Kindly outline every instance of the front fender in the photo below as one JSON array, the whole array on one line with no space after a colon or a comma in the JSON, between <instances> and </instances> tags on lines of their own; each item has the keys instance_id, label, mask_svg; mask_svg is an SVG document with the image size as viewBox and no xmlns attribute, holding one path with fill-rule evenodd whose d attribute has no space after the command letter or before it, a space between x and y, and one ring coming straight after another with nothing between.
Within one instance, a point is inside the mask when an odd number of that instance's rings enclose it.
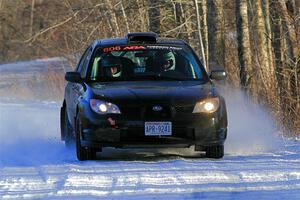
<instances>
[{"instance_id":1,"label":"front fender","mask_svg":"<svg viewBox=\"0 0 300 200\"><path fill-rule=\"evenodd\" d=\"M90 107L90 106L89 102L85 99L81 99L78 104L77 107L77 113L76 117L78 114L82 123L86 123L85 122L87 118L92 118L94 114Z\"/></svg>"}]
</instances>

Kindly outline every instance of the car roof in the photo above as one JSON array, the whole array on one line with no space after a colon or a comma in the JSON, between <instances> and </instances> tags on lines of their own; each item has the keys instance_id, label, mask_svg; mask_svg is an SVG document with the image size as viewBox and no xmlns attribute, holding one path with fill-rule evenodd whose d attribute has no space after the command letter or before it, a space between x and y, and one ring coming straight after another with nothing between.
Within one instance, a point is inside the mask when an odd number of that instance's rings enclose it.
<instances>
[{"instance_id":1,"label":"car roof","mask_svg":"<svg viewBox=\"0 0 300 200\"><path fill-rule=\"evenodd\" d=\"M140 32L136 33L128 33L122 38L109 38L96 40L93 44L93 47L105 46L124 45L140 44L163 45L188 45L185 41L180 39L170 38L159 37L158 34L151 32ZM139 41L131 42L129 37L136 37L151 38L155 38L155 42L152 42L154 41L148 43L147 41Z\"/></svg>"}]
</instances>

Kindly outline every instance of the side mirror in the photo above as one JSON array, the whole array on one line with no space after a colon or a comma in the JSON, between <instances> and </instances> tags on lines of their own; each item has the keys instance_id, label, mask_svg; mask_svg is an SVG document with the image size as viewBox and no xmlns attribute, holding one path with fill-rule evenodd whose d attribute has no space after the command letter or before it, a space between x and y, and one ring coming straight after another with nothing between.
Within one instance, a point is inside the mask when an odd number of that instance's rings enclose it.
<instances>
[{"instance_id":1,"label":"side mirror","mask_svg":"<svg viewBox=\"0 0 300 200\"><path fill-rule=\"evenodd\" d=\"M210 74L210 78L216 80L222 80L226 79L226 72L223 70L212 70Z\"/></svg>"},{"instance_id":2,"label":"side mirror","mask_svg":"<svg viewBox=\"0 0 300 200\"><path fill-rule=\"evenodd\" d=\"M83 82L83 78L82 80L80 73L76 72L67 72L65 75L65 80L69 82L77 83L81 83Z\"/></svg>"}]
</instances>

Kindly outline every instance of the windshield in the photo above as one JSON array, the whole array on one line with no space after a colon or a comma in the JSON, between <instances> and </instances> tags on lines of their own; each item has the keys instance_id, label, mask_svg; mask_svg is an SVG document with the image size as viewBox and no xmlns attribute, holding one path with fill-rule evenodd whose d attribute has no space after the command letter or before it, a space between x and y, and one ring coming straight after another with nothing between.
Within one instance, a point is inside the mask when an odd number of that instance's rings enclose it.
<instances>
[{"instance_id":1,"label":"windshield","mask_svg":"<svg viewBox=\"0 0 300 200\"><path fill-rule=\"evenodd\" d=\"M202 80L204 77L204 73L201 69L192 52L187 48L179 46L140 45L142 46L116 46L101 48L97 49L91 63L90 80L95 81L118 81L122 80L126 81L145 80Z\"/></svg>"}]
</instances>

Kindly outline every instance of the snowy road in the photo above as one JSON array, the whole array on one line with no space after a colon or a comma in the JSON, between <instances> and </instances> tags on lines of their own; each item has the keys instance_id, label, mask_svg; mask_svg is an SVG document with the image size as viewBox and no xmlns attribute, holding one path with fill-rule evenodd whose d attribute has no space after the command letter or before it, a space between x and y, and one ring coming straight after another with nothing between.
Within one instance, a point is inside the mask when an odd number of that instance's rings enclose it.
<instances>
[{"instance_id":1,"label":"snowy road","mask_svg":"<svg viewBox=\"0 0 300 200\"><path fill-rule=\"evenodd\" d=\"M237 141L229 138L226 144L227 151L224 159L216 160L201 158L196 158L192 150L173 149L161 150L121 150L105 149L101 158L96 161L79 162L76 159L74 150L66 150L59 137L58 117L59 107L57 103L42 102L32 103L5 103L0 103L0 199L97 199L101 198L118 199L248 199L300 199L300 143L293 141L279 142L274 149L270 148L254 151L247 141ZM255 134L253 135L260 141L264 140ZM230 128L236 131L236 126Z\"/></svg>"}]
</instances>

